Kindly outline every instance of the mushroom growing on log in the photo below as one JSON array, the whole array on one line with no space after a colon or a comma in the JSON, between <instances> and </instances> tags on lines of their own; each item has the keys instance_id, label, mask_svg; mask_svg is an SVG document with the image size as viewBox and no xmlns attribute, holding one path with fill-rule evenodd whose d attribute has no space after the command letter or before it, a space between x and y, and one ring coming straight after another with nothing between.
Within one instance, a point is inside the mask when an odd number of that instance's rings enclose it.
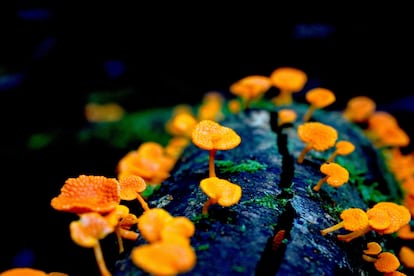
<instances>
[{"instance_id":1,"label":"mushroom growing on log","mask_svg":"<svg viewBox=\"0 0 414 276\"><path fill-rule=\"evenodd\" d=\"M243 143L229 151L218 151L215 157L216 164L220 168L220 177L242 186L243 193L238 203L229 209L217 204L209 206L209 213L207 217L199 213L205 200L205 195L199 187L200 181L205 178L209 171L206 167L205 150L193 144L187 146L168 177L154 194L148 199L151 206L163 208L174 216L185 216L195 224L195 232L190 241L197 256L197 264L185 275L366 275L377 272L374 267L369 265L360 256L367 243L379 234L372 231L349 242L338 240L335 235L321 235L320 230L340 222L340 211L351 208L369 209L374 204L361 195L356 180L367 186L376 182L385 194L397 183L389 183L383 164L378 152L360 129L347 120L340 113L321 111L313 118L325 124L330 124L338 133L339 139L350 141L357 146L353 154L343 159L349 171L350 185L345 185L338 189L328 186L316 194L311 187L321 178L319 168L329 156L330 152L317 152L322 158L309 158L308 162L298 164L295 160L303 148L303 142L297 135L297 123L290 128L279 129L271 117L277 110L252 110L226 116L222 123L239 134ZM132 264L130 255L126 254L125 258L118 260L112 270L114 276L129 275L148 275ZM225 165L232 167L244 161L253 161L263 165L254 170L225 170ZM290 107L300 114L306 113L306 106L292 104ZM137 240L137 245L144 244L145 241L141 235ZM390 235L383 235L380 239L391 239Z\"/></svg>"}]
</instances>

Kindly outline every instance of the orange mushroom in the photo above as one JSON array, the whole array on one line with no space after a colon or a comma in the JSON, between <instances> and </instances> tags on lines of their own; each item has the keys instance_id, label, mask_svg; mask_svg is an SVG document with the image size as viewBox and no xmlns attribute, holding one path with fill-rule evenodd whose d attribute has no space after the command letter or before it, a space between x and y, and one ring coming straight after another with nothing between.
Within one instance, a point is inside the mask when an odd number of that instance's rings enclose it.
<instances>
[{"instance_id":1,"label":"orange mushroom","mask_svg":"<svg viewBox=\"0 0 414 276\"><path fill-rule=\"evenodd\" d=\"M402 239L407 240L414 240L414 231L411 230L411 228L410 224L404 224L397 232L397 236Z\"/></svg>"},{"instance_id":2,"label":"orange mushroom","mask_svg":"<svg viewBox=\"0 0 414 276\"><path fill-rule=\"evenodd\" d=\"M218 204L224 207L227 207L232 205L237 204L240 199L242 194L242 190L240 186L236 184L230 182L224 179L220 179L216 177L211 177L203 179L200 183L200 187L205 194L209 197L205 202L202 209L202 214L207 216L208 212L208 208L213 204Z\"/></svg>"},{"instance_id":3,"label":"orange mushroom","mask_svg":"<svg viewBox=\"0 0 414 276\"><path fill-rule=\"evenodd\" d=\"M161 240L161 232L163 228L167 223L173 219L173 216L169 212L164 209L160 208L151 208L143 213L138 219L138 228L143 238L149 242L155 242Z\"/></svg>"},{"instance_id":4,"label":"orange mushroom","mask_svg":"<svg viewBox=\"0 0 414 276\"><path fill-rule=\"evenodd\" d=\"M93 248L98 267L100 271L102 276L110 276L111 274L107 267L105 262L103 256L102 250L100 244L100 240L106 237L110 233L114 232L114 227L103 217L99 214L94 212L86 213L80 215L80 219L78 221L74 221L70 223L70 234L73 241L79 245L86 248Z\"/></svg>"},{"instance_id":5,"label":"orange mushroom","mask_svg":"<svg viewBox=\"0 0 414 276\"><path fill-rule=\"evenodd\" d=\"M414 250L408 247L403 245L400 249L399 254L399 258L403 265L408 268L414 268Z\"/></svg>"},{"instance_id":6,"label":"orange mushroom","mask_svg":"<svg viewBox=\"0 0 414 276\"><path fill-rule=\"evenodd\" d=\"M334 93L330 90L325 88L318 87L310 90L305 95L306 99L310 105L309 105L308 109L304 115L303 120L305 122L309 121L312 115L316 109L324 108L325 107L335 102L336 98Z\"/></svg>"},{"instance_id":7,"label":"orange mushroom","mask_svg":"<svg viewBox=\"0 0 414 276\"><path fill-rule=\"evenodd\" d=\"M221 93L214 91L210 91L205 94L203 98L202 102L199 108L198 107L197 118L198 120L211 119L209 120L217 121L222 120L224 117L224 113L223 115L222 109L224 101L224 97Z\"/></svg>"},{"instance_id":8,"label":"orange mushroom","mask_svg":"<svg viewBox=\"0 0 414 276\"><path fill-rule=\"evenodd\" d=\"M333 162L337 155L347 155L351 153L355 150L355 148L354 144L350 142L345 140L340 140L342 141L338 141L335 145L335 150L326 161L327 162Z\"/></svg>"},{"instance_id":9,"label":"orange mushroom","mask_svg":"<svg viewBox=\"0 0 414 276\"><path fill-rule=\"evenodd\" d=\"M120 190L118 181L114 178L108 178L103 176L81 175L76 178L68 178L64 184L59 195L51 200L51 205L55 210L70 212L80 214L86 212L91 212L106 213L115 209L120 202Z\"/></svg>"},{"instance_id":10,"label":"orange mushroom","mask_svg":"<svg viewBox=\"0 0 414 276\"><path fill-rule=\"evenodd\" d=\"M332 232L343 228L350 231L357 232L366 230L368 226L368 217L366 213L362 209L358 208L349 208L342 211L340 215L341 221L334 225L324 229L320 231L322 235L325 235Z\"/></svg>"},{"instance_id":11,"label":"orange mushroom","mask_svg":"<svg viewBox=\"0 0 414 276\"><path fill-rule=\"evenodd\" d=\"M143 209L145 210L149 210L148 204L147 203L141 195L140 193L144 191L145 190L147 186L145 181L142 177L135 175L129 175L125 177L124 177L119 180L120 188L120 196L122 200L126 200L128 201L137 199L140 203Z\"/></svg>"},{"instance_id":12,"label":"orange mushroom","mask_svg":"<svg viewBox=\"0 0 414 276\"><path fill-rule=\"evenodd\" d=\"M367 244L367 249L363 250L363 253L369 255L377 255L382 252L382 248L380 244L376 242L370 242L368 243Z\"/></svg>"},{"instance_id":13,"label":"orange mushroom","mask_svg":"<svg viewBox=\"0 0 414 276\"><path fill-rule=\"evenodd\" d=\"M245 109L249 108L252 101L260 99L269 89L272 85L271 81L270 81L269 77L258 75L252 75L243 78L236 82L231 85L229 90L233 94L239 96L242 100L242 108Z\"/></svg>"},{"instance_id":14,"label":"orange mushroom","mask_svg":"<svg viewBox=\"0 0 414 276\"><path fill-rule=\"evenodd\" d=\"M170 119L166 124L166 128L167 132L174 136L176 136L191 137L191 133L193 129L197 123L197 119L192 113L188 112L179 112Z\"/></svg>"},{"instance_id":15,"label":"orange mushroom","mask_svg":"<svg viewBox=\"0 0 414 276\"><path fill-rule=\"evenodd\" d=\"M298 163L302 163L306 154L311 150L324 151L334 146L338 137L336 129L328 125L318 122L306 122L299 126L297 132L300 139L306 144L305 147L300 154L297 160Z\"/></svg>"},{"instance_id":16,"label":"orange mushroom","mask_svg":"<svg viewBox=\"0 0 414 276\"><path fill-rule=\"evenodd\" d=\"M215 169L215 165L214 161L217 150L227 150L232 149L238 146L241 142L241 138L233 129L224 126L214 121L210 120L201 120L196 126L192 133L192 142L197 146L202 149L209 151L209 176L212 177L216 176Z\"/></svg>"},{"instance_id":17,"label":"orange mushroom","mask_svg":"<svg viewBox=\"0 0 414 276\"><path fill-rule=\"evenodd\" d=\"M363 259L369 262L373 262L375 267L377 271L385 273L390 273L395 271L399 268L400 264L399 260L393 253L389 252L383 252L374 257L372 257L364 255Z\"/></svg>"},{"instance_id":18,"label":"orange mushroom","mask_svg":"<svg viewBox=\"0 0 414 276\"><path fill-rule=\"evenodd\" d=\"M411 215L409 211L405 206L397 204L393 202L379 202L373 206L373 208L382 210L388 214L390 218L390 225L386 228L382 230L376 230L381 234L391 234L396 232L403 226L409 223L411 219Z\"/></svg>"},{"instance_id":19,"label":"orange mushroom","mask_svg":"<svg viewBox=\"0 0 414 276\"><path fill-rule=\"evenodd\" d=\"M342 114L344 118L350 121L357 123L361 123L366 122L371 115L375 112L376 107L376 103L370 98L366 96L357 96L352 98L348 101L347 105Z\"/></svg>"},{"instance_id":20,"label":"orange mushroom","mask_svg":"<svg viewBox=\"0 0 414 276\"><path fill-rule=\"evenodd\" d=\"M296 120L297 116L297 114L295 110L291 109L280 109L278 112L278 126L280 127L286 124L288 124L292 123Z\"/></svg>"},{"instance_id":21,"label":"orange mushroom","mask_svg":"<svg viewBox=\"0 0 414 276\"><path fill-rule=\"evenodd\" d=\"M331 186L337 188L341 186L346 183L349 179L349 173L347 169L342 166L338 164L333 162L328 162L330 163L323 163L320 167L320 171L326 175L318 181L318 182L313 188L314 191L319 191L321 187L325 182Z\"/></svg>"},{"instance_id":22,"label":"orange mushroom","mask_svg":"<svg viewBox=\"0 0 414 276\"><path fill-rule=\"evenodd\" d=\"M131 254L131 259L134 264L152 275L175 275L182 273L189 272L195 266L197 258L193 248L188 244L176 242L168 242L162 241L138 246L132 249Z\"/></svg>"},{"instance_id":23,"label":"orange mushroom","mask_svg":"<svg viewBox=\"0 0 414 276\"><path fill-rule=\"evenodd\" d=\"M271 73L270 78L273 86L279 89L279 94L271 100L276 105L289 105L293 102L292 93L296 93L301 91L307 81L307 76L305 72L299 69L291 67L281 67L276 69Z\"/></svg>"}]
</instances>

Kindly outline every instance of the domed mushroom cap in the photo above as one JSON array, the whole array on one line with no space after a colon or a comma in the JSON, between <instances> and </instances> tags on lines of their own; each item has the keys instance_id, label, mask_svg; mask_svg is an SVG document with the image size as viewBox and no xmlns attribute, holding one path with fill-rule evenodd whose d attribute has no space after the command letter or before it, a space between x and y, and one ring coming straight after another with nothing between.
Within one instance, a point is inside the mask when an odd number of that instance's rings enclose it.
<instances>
[{"instance_id":1,"label":"domed mushroom cap","mask_svg":"<svg viewBox=\"0 0 414 276\"><path fill-rule=\"evenodd\" d=\"M240 200L242 193L241 187L226 180L215 177L204 178L200 183L200 186L203 191L208 197L216 199L217 203L223 207L227 207L237 203Z\"/></svg>"},{"instance_id":2,"label":"domed mushroom cap","mask_svg":"<svg viewBox=\"0 0 414 276\"><path fill-rule=\"evenodd\" d=\"M290 67L281 67L274 70L270 75L270 79L273 85L281 90L284 90L292 92L298 92L303 89L304 86L307 81L307 76L305 72L299 69L294 68Z\"/></svg>"},{"instance_id":3,"label":"domed mushroom cap","mask_svg":"<svg viewBox=\"0 0 414 276\"><path fill-rule=\"evenodd\" d=\"M346 155L352 153L355 149L355 148L354 144L348 141L342 140L340 141L338 141L335 146L336 148L336 152L340 155Z\"/></svg>"},{"instance_id":4,"label":"domed mushroom cap","mask_svg":"<svg viewBox=\"0 0 414 276\"><path fill-rule=\"evenodd\" d=\"M384 230L389 227L391 223L391 219L387 211L386 211L381 208L371 208L367 210L367 215L369 220L369 224L371 228L377 231L381 231Z\"/></svg>"},{"instance_id":5,"label":"domed mushroom cap","mask_svg":"<svg viewBox=\"0 0 414 276\"><path fill-rule=\"evenodd\" d=\"M80 219L78 221L74 221L70 223L70 234L73 241L79 245L83 247L89 248L93 247L102 239L106 237L110 233L114 232L114 227L103 217L100 214L93 212L89 213L85 213L80 215Z\"/></svg>"},{"instance_id":6,"label":"domed mushroom cap","mask_svg":"<svg viewBox=\"0 0 414 276\"><path fill-rule=\"evenodd\" d=\"M67 179L64 184L59 195L51 200L51 205L55 210L77 213L91 212L94 211L100 213L104 213L112 211L120 202L120 189L118 181L114 178L108 178L103 176L83 175L78 176L80 177Z\"/></svg>"},{"instance_id":7,"label":"domed mushroom cap","mask_svg":"<svg viewBox=\"0 0 414 276\"><path fill-rule=\"evenodd\" d=\"M306 122L299 126L297 132L300 139L305 143L310 146L314 149L319 151L323 151L328 149L335 145L338 135L336 129L328 125L318 122Z\"/></svg>"},{"instance_id":8,"label":"domed mushroom cap","mask_svg":"<svg viewBox=\"0 0 414 276\"><path fill-rule=\"evenodd\" d=\"M411 230L411 228L410 224L405 224L407 225L404 225L398 230L397 235L399 238L409 240L414 240L414 231Z\"/></svg>"},{"instance_id":9,"label":"domed mushroom cap","mask_svg":"<svg viewBox=\"0 0 414 276\"><path fill-rule=\"evenodd\" d=\"M320 167L320 171L328 176L329 176L326 181L330 185L334 187L338 187L342 185L348 181L349 179L349 173L347 169L346 169L342 166L336 163L332 162L328 163L323 163Z\"/></svg>"},{"instance_id":10,"label":"domed mushroom cap","mask_svg":"<svg viewBox=\"0 0 414 276\"><path fill-rule=\"evenodd\" d=\"M195 226L193 222L189 219L188 218L183 216L178 216L180 217L173 217L173 219L168 221L164 226L161 232L161 236L162 240L169 240L169 237L174 236L180 236L185 238L189 238L194 235L195 231Z\"/></svg>"},{"instance_id":11,"label":"domed mushroom cap","mask_svg":"<svg viewBox=\"0 0 414 276\"><path fill-rule=\"evenodd\" d=\"M156 242L157 243L145 244L134 248L131 253L131 258L133 263L152 275L175 275L189 271L196 265L196 255L193 249L188 245L180 243Z\"/></svg>"},{"instance_id":12,"label":"domed mushroom cap","mask_svg":"<svg viewBox=\"0 0 414 276\"><path fill-rule=\"evenodd\" d=\"M405 267L410 268L414 268L414 250L413 250L407 246L402 246L399 252L399 258Z\"/></svg>"},{"instance_id":13,"label":"domed mushroom cap","mask_svg":"<svg viewBox=\"0 0 414 276\"><path fill-rule=\"evenodd\" d=\"M347 230L352 231L356 231L364 229L368 226L368 218L365 212L362 210L358 208L348 208L350 209L346 209L341 213L340 218L342 219L343 223L343 227Z\"/></svg>"},{"instance_id":14,"label":"domed mushroom cap","mask_svg":"<svg viewBox=\"0 0 414 276\"><path fill-rule=\"evenodd\" d=\"M317 108L323 108L335 102L336 98L334 93L330 90L325 88L318 87L316 88L311 89L306 93L305 97L308 102L312 105Z\"/></svg>"},{"instance_id":15,"label":"domed mushroom cap","mask_svg":"<svg viewBox=\"0 0 414 276\"><path fill-rule=\"evenodd\" d=\"M371 242L367 243L367 249L363 250L364 255L365 254L372 255L378 255L382 250L382 248L380 244L376 242Z\"/></svg>"},{"instance_id":16,"label":"domed mushroom cap","mask_svg":"<svg viewBox=\"0 0 414 276\"><path fill-rule=\"evenodd\" d=\"M241 138L233 129L223 126L215 121L209 120L201 120L196 126L192 133L192 142L201 149L210 150L216 149L217 150L228 150L236 147L241 143Z\"/></svg>"},{"instance_id":17,"label":"domed mushroom cap","mask_svg":"<svg viewBox=\"0 0 414 276\"><path fill-rule=\"evenodd\" d=\"M161 237L161 232L164 227L167 223L173 219L170 213L165 210L161 208L151 208L143 213L138 219L138 223L137 225L140 232L144 239L150 242L160 241Z\"/></svg>"},{"instance_id":18,"label":"domed mushroom cap","mask_svg":"<svg viewBox=\"0 0 414 276\"><path fill-rule=\"evenodd\" d=\"M278 112L278 124L281 125L289 123L293 123L297 118L297 114L295 110L286 108L284 109L280 109Z\"/></svg>"},{"instance_id":19,"label":"domed mushroom cap","mask_svg":"<svg viewBox=\"0 0 414 276\"><path fill-rule=\"evenodd\" d=\"M358 123L367 121L370 116L375 112L376 107L376 103L370 98L366 96L357 96L349 100L345 109L343 112L343 116L347 119Z\"/></svg>"},{"instance_id":20,"label":"domed mushroom cap","mask_svg":"<svg viewBox=\"0 0 414 276\"><path fill-rule=\"evenodd\" d=\"M233 94L241 97L247 99L252 99L261 97L266 91L268 91L272 84L269 77L258 75L252 75L241 79L231 85L229 90Z\"/></svg>"},{"instance_id":21,"label":"domed mushroom cap","mask_svg":"<svg viewBox=\"0 0 414 276\"><path fill-rule=\"evenodd\" d=\"M126 200L133 200L137 198L137 194L143 192L146 188L147 186L145 181L142 177L134 175L130 175L123 177L119 180L120 188L120 195L121 199Z\"/></svg>"},{"instance_id":22,"label":"domed mushroom cap","mask_svg":"<svg viewBox=\"0 0 414 276\"><path fill-rule=\"evenodd\" d=\"M6 271L1 272L0 275L3 276L45 276L50 275L43 271L27 267L15 267L17 268L12 268ZM64 275L68 275L66 274L61 274Z\"/></svg>"},{"instance_id":23,"label":"domed mushroom cap","mask_svg":"<svg viewBox=\"0 0 414 276\"><path fill-rule=\"evenodd\" d=\"M377 259L374 263L375 268L380 272L382 272L387 273L392 272L398 269L400 265L400 262L397 257L393 254L389 252L383 252L378 255Z\"/></svg>"},{"instance_id":24,"label":"domed mushroom cap","mask_svg":"<svg viewBox=\"0 0 414 276\"><path fill-rule=\"evenodd\" d=\"M390 226L383 230L378 232L385 234L390 234L396 232L404 225L408 224L411 219L411 215L409 211L405 206L396 204L397 203L391 202L380 202L376 204L371 208L377 208L383 210L387 212L390 218Z\"/></svg>"}]
</instances>

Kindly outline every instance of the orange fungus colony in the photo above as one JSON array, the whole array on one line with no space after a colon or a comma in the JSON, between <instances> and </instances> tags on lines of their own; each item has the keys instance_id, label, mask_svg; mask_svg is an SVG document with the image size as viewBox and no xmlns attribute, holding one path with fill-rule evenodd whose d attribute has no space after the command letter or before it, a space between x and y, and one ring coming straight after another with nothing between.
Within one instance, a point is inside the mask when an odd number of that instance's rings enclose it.
<instances>
[{"instance_id":1,"label":"orange fungus colony","mask_svg":"<svg viewBox=\"0 0 414 276\"><path fill-rule=\"evenodd\" d=\"M69 226L71 239L79 246L92 249L101 275L110 276L112 272L108 269L100 244L108 235L116 235L120 253L125 251L123 239L135 241L141 236L145 243L132 247L130 257L132 264L152 275L174 275L190 272L197 264L196 252L191 243L191 239L198 230L192 220L184 216L174 216L164 209L148 203L145 191L152 189L153 193L168 178L182 152L191 144L205 151L209 161L206 167L205 176L199 179L199 188L205 197L199 204L199 215L210 216L208 209L213 203L225 208L231 208L242 200L243 186L223 178L216 171L215 154L219 151L230 151L245 142L234 129L225 125L222 120L227 112L238 114L266 102L278 111L278 127L292 127L293 133L302 144L302 148L294 152L297 166L305 166L308 160L324 157L316 174L323 174L311 186L310 192L317 198L324 189L333 188L339 192L343 185L351 182L352 175L342 161L358 149L358 145L347 139L342 139L339 132L328 123L315 120L314 113L336 101L335 94L328 88L314 87L305 93L308 107L302 115L295 108L294 93L302 92L308 79L306 73L298 68L282 67L276 69L267 76L253 75L241 79L228 86L234 97L226 100L218 91L208 92L196 110L186 105L176 106L165 124L165 130L172 137L165 146L155 141L145 141L118 160L115 170L116 177L81 175L67 179L61 188L60 193L51 199L50 206L57 211L70 213L76 216ZM348 243L364 236L370 232L383 236L394 235L402 241L414 239L411 223L414 215L414 153L404 155L400 150L410 142L409 136L399 127L398 123L391 114L377 110L375 102L367 97L361 96L350 99L342 114L343 118L356 125L365 124L363 131L377 149L383 150L387 166L401 186L403 193L401 202L381 201L366 209L348 208L341 210L337 223L321 229L319 234L327 239L336 231L335 241ZM389 252L378 240L365 242L366 248L362 253L363 260L385 275L406 275L400 271L402 266L413 269L414 249L404 245L399 252ZM125 116L125 111L116 104L100 106L90 104L84 109L89 122L116 121ZM67 275L59 272L48 273L29 268L5 270L1 275ZM125 202L137 200L137 213L131 213ZM279 93L274 98L266 98L266 93L273 89ZM282 241L274 242L279 246Z\"/></svg>"}]
</instances>

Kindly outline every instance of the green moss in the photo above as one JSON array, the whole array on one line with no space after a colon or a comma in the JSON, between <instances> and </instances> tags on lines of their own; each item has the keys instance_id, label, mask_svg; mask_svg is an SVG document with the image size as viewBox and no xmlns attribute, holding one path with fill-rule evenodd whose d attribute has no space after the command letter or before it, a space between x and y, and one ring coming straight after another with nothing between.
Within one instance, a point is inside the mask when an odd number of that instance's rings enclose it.
<instances>
[{"instance_id":1,"label":"green moss","mask_svg":"<svg viewBox=\"0 0 414 276\"><path fill-rule=\"evenodd\" d=\"M386 201L391 201L390 197L387 196L383 194L378 190L378 186L379 184L375 182L374 184L368 185L362 183L357 186L357 188L362 198L367 204L371 205L379 202Z\"/></svg>"},{"instance_id":2,"label":"green moss","mask_svg":"<svg viewBox=\"0 0 414 276\"><path fill-rule=\"evenodd\" d=\"M232 268L232 270L236 272L240 272L241 273L246 271L246 268L243 266L237 265L233 265Z\"/></svg>"},{"instance_id":3,"label":"green moss","mask_svg":"<svg viewBox=\"0 0 414 276\"><path fill-rule=\"evenodd\" d=\"M36 133L30 136L27 143L27 147L31 149L35 149L35 150L44 148L48 146L49 144L53 142L57 135L57 133L53 132L51 133Z\"/></svg>"},{"instance_id":4,"label":"green moss","mask_svg":"<svg viewBox=\"0 0 414 276\"><path fill-rule=\"evenodd\" d=\"M209 244L201 244L203 245L199 245L196 249L198 251L202 251L210 249L209 248Z\"/></svg>"},{"instance_id":5,"label":"green moss","mask_svg":"<svg viewBox=\"0 0 414 276\"><path fill-rule=\"evenodd\" d=\"M267 165L266 165L254 160L247 160L243 162L237 164L232 161L228 160L216 160L216 165L220 170L220 171L224 173L247 172L255 172L259 170L263 170L267 168Z\"/></svg>"},{"instance_id":6,"label":"green moss","mask_svg":"<svg viewBox=\"0 0 414 276\"><path fill-rule=\"evenodd\" d=\"M275 196L271 194L266 194L262 197L258 197L254 198L241 202L241 204L253 204L261 206L266 208L278 210L280 207L285 205L286 204L282 201L284 200L277 200Z\"/></svg>"}]
</instances>

